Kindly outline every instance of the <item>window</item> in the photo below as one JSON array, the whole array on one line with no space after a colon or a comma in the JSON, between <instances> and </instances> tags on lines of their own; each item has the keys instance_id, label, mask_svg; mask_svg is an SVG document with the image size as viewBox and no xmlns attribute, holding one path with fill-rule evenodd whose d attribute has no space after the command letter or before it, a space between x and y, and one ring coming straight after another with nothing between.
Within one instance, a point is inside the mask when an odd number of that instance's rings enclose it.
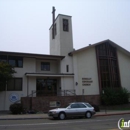
<instances>
[{"instance_id":1,"label":"window","mask_svg":"<svg viewBox=\"0 0 130 130\"><path fill-rule=\"evenodd\" d=\"M69 72L69 65L66 65L66 71Z\"/></svg>"},{"instance_id":2,"label":"window","mask_svg":"<svg viewBox=\"0 0 130 130\"><path fill-rule=\"evenodd\" d=\"M96 45L96 50L98 65L98 71L100 76L100 80L101 88L110 87L118 87L116 88L120 87L120 81L119 74L118 63L117 59L118 61L116 54L116 48L115 48L109 44L109 42L103 44L101 44L97 46Z\"/></svg>"},{"instance_id":3,"label":"window","mask_svg":"<svg viewBox=\"0 0 130 130\"><path fill-rule=\"evenodd\" d=\"M84 103L88 106L86 107L91 107L89 108L93 107L88 103Z\"/></svg>"},{"instance_id":4,"label":"window","mask_svg":"<svg viewBox=\"0 0 130 130\"><path fill-rule=\"evenodd\" d=\"M7 91L22 91L22 78L14 78L12 79L7 82Z\"/></svg>"},{"instance_id":5,"label":"window","mask_svg":"<svg viewBox=\"0 0 130 130\"><path fill-rule=\"evenodd\" d=\"M72 104L71 107L72 108L86 108L86 106L84 104L80 103L74 103L76 104Z\"/></svg>"},{"instance_id":6,"label":"window","mask_svg":"<svg viewBox=\"0 0 130 130\"><path fill-rule=\"evenodd\" d=\"M54 35L58 34L57 33L56 26L56 22L54 25Z\"/></svg>"},{"instance_id":7,"label":"window","mask_svg":"<svg viewBox=\"0 0 130 130\"><path fill-rule=\"evenodd\" d=\"M7 59L7 55L0 55L0 62L3 61L3 62L7 62L14 67L23 67L23 58L22 57L14 56L9 56Z\"/></svg>"},{"instance_id":8,"label":"window","mask_svg":"<svg viewBox=\"0 0 130 130\"><path fill-rule=\"evenodd\" d=\"M0 55L0 62L7 62L7 56L5 55Z\"/></svg>"},{"instance_id":9,"label":"window","mask_svg":"<svg viewBox=\"0 0 130 130\"><path fill-rule=\"evenodd\" d=\"M68 33L69 29L69 26L68 19L63 19L63 31L67 31Z\"/></svg>"},{"instance_id":10,"label":"window","mask_svg":"<svg viewBox=\"0 0 130 130\"><path fill-rule=\"evenodd\" d=\"M9 57L8 62L10 62L8 63L14 67L23 67L23 58L22 57L10 56Z\"/></svg>"},{"instance_id":11,"label":"window","mask_svg":"<svg viewBox=\"0 0 130 130\"><path fill-rule=\"evenodd\" d=\"M52 26L52 39L54 39L54 35L53 28Z\"/></svg>"},{"instance_id":12,"label":"window","mask_svg":"<svg viewBox=\"0 0 130 130\"><path fill-rule=\"evenodd\" d=\"M54 25L54 28L52 26L52 39L54 39L57 33L56 22ZM53 28L54 29L54 33L53 30Z\"/></svg>"},{"instance_id":13,"label":"window","mask_svg":"<svg viewBox=\"0 0 130 130\"><path fill-rule=\"evenodd\" d=\"M46 71L50 71L50 63L48 62L41 62L41 70Z\"/></svg>"},{"instance_id":14,"label":"window","mask_svg":"<svg viewBox=\"0 0 130 130\"><path fill-rule=\"evenodd\" d=\"M5 91L6 89L6 82L2 83L4 82L0 82L0 91Z\"/></svg>"},{"instance_id":15,"label":"window","mask_svg":"<svg viewBox=\"0 0 130 130\"><path fill-rule=\"evenodd\" d=\"M73 104L72 103L71 108L79 108L78 104Z\"/></svg>"},{"instance_id":16,"label":"window","mask_svg":"<svg viewBox=\"0 0 130 130\"><path fill-rule=\"evenodd\" d=\"M83 104L78 104L79 106L79 108L85 108L87 107Z\"/></svg>"}]
</instances>

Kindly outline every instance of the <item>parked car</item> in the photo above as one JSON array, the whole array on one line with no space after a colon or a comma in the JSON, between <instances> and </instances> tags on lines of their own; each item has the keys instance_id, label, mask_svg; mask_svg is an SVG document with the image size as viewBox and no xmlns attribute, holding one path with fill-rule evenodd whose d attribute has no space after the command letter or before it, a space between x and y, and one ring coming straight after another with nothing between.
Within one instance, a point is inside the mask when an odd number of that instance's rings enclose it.
<instances>
[{"instance_id":1,"label":"parked car","mask_svg":"<svg viewBox=\"0 0 130 130\"><path fill-rule=\"evenodd\" d=\"M90 118L96 113L94 109L94 107L92 107L89 103L81 102L75 102L73 103L69 103L71 104L67 107L65 108L58 108L50 110L49 109L48 115L49 117L58 118L62 120L66 119L68 117L83 117Z\"/></svg>"}]
</instances>

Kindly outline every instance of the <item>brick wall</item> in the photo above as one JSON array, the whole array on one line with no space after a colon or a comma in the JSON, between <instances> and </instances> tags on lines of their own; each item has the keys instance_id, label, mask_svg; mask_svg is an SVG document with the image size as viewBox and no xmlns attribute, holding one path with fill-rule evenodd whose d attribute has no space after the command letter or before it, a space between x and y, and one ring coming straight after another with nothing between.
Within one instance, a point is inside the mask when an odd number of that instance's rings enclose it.
<instances>
[{"instance_id":1,"label":"brick wall","mask_svg":"<svg viewBox=\"0 0 130 130\"><path fill-rule=\"evenodd\" d=\"M66 107L69 103L74 102L90 102L88 103L93 104L100 105L100 96L98 95L87 95L81 96L83 95L80 95L76 96L52 96L36 97L23 97L21 98L21 102L24 108L28 109L26 110L32 110L30 109L44 112L49 112L47 111L56 107L50 107L50 102L56 101L60 102L60 107L63 108L61 107Z\"/></svg>"}]
</instances>

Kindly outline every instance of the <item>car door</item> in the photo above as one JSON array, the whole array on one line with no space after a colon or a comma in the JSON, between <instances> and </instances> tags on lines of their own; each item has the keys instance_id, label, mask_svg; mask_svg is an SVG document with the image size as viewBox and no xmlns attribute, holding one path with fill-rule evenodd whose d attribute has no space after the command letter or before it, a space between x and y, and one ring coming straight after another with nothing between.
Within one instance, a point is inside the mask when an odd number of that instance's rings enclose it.
<instances>
[{"instance_id":1,"label":"car door","mask_svg":"<svg viewBox=\"0 0 130 130\"><path fill-rule=\"evenodd\" d=\"M84 116L86 112L87 108L83 103L79 103L78 106L77 111L77 115L80 116Z\"/></svg>"},{"instance_id":2,"label":"car door","mask_svg":"<svg viewBox=\"0 0 130 130\"><path fill-rule=\"evenodd\" d=\"M71 104L66 110L66 114L68 117L72 117L77 116L78 112L77 110L78 106L77 104Z\"/></svg>"}]
</instances>

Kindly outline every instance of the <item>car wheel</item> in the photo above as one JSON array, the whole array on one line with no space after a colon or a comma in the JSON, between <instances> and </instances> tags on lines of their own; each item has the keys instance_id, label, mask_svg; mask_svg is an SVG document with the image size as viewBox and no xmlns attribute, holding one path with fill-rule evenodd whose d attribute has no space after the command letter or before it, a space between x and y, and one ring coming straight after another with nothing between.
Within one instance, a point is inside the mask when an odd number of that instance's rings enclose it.
<instances>
[{"instance_id":1,"label":"car wheel","mask_svg":"<svg viewBox=\"0 0 130 130\"><path fill-rule=\"evenodd\" d=\"M59 114L59 118L60 120L64 120L66 117L65 112L64 114L63 112Z\"/></svg>"},{"instance_id":2,"label":"car wheel","mask_svg":"<svg viewBox=\"0 0 130 130\"><path fill-rule=\"evenodd\" d=\"M91 118L92 116L91 112L86 112L85 115L86 118Z\"/></svg>"}]
</instances>

